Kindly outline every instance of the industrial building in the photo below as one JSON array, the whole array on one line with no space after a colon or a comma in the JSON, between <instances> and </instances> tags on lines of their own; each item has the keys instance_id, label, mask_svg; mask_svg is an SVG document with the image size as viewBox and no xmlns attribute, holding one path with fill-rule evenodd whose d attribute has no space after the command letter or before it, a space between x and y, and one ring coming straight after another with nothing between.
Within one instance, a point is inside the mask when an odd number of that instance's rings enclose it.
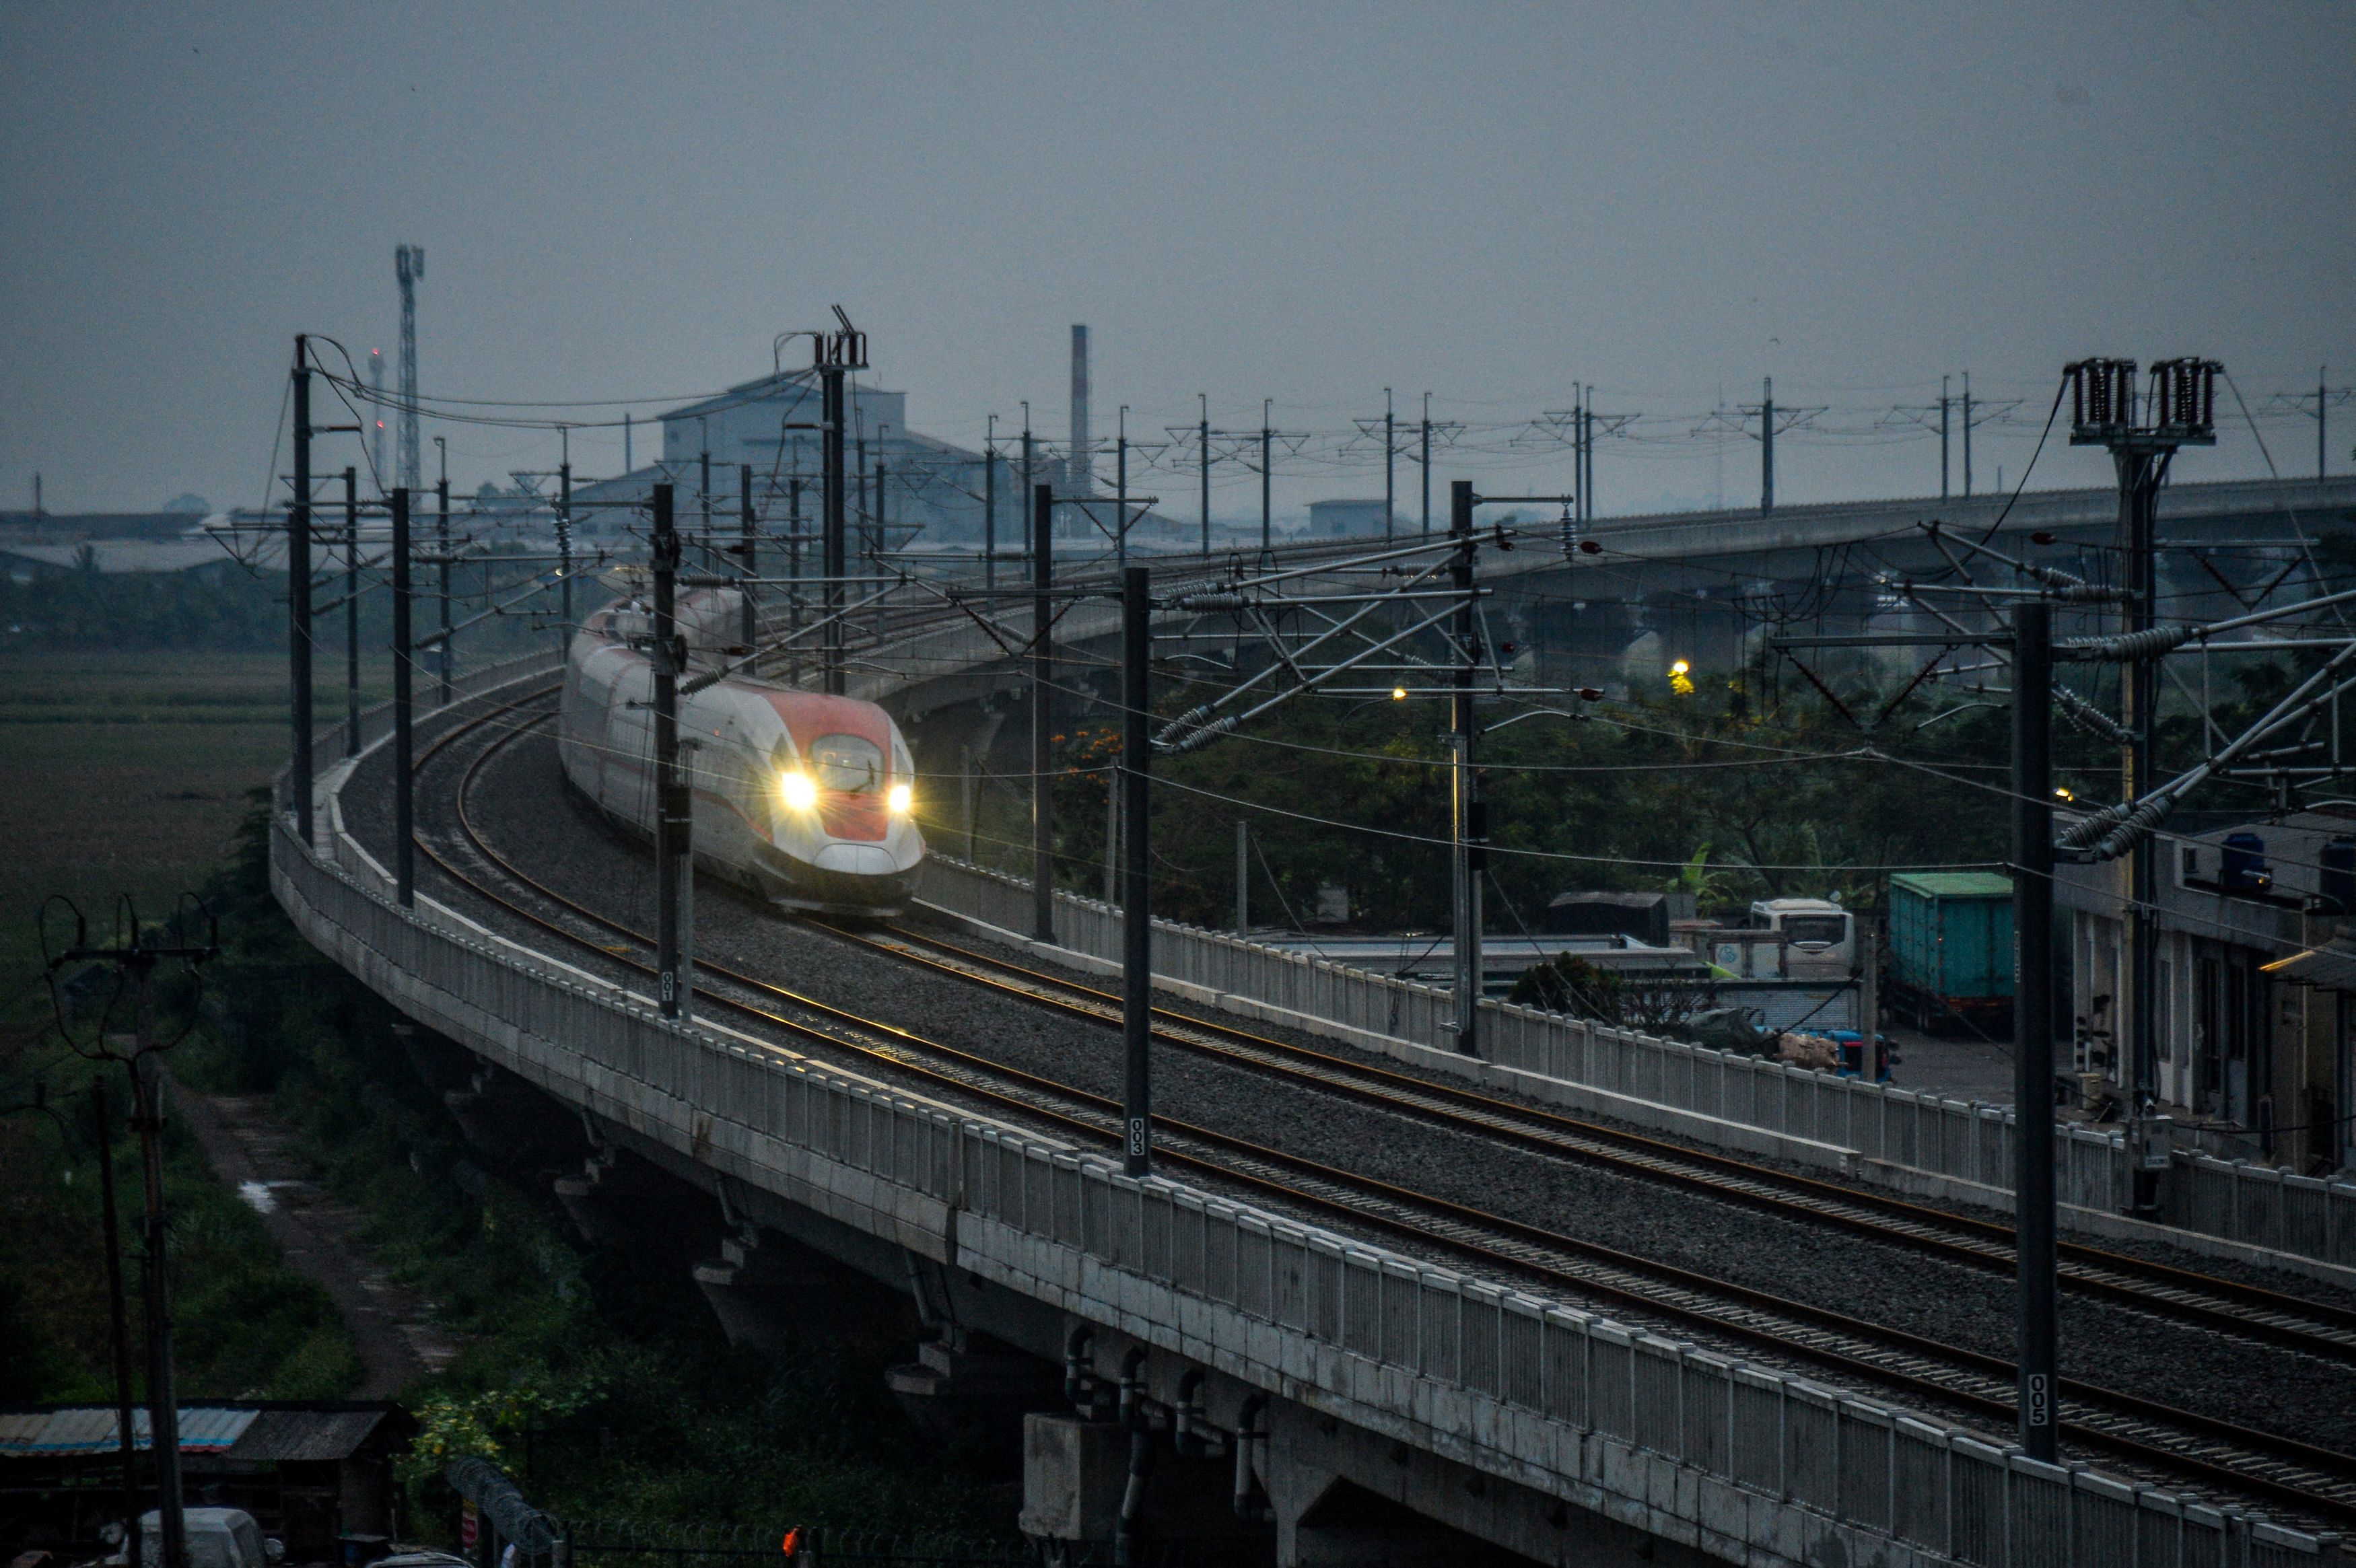
<instances>
[{"instance_id":1,"label":"industrial building","mask_svg":"<svg viewBox=\"0 0 2356 1568\"><path fill-rule=\"evenodd\" d=\"M612 503L643 501L656 484L672 484L682 525L699 515L704 500L701 488L705 459L710 458L712 513L734 519L741 502L743 467L754 470L756 503L768 528L781 528L796 512L815 527L823 460L820 390L814 371L796 370L765 376L660 413L652 439L656 458L614 478L574 485L573 498L585 529L620 525L621 510ZM981 453L909 429L905 392L855 385L847 396L847 507L862 535L879 526L887 549L947 548L965 551L980 548L988 530L989 482ZM1019 462L1000 458L995 477L998 545L1010 553L1020 549L1023 535L1023 475ZM1039 480L1059 480L1043 459L1034 467Z\"/></svg>"},{"instance_id":2,"label":"industrial building","mask_svg":"<svg viewBox=\"0 0 2356 1568\"><path fill-rule=\"evenodd\" d=\"M1307 538L1328 538L1381 536L1386 532L1386 505L1381 499L1333 498L1310 502Z\"/></svg>"},{"instance_id":3,"label":"industrial building","mask_svg":"<svg viewBox=\"0 0 2356 1568\"><path fill-rule=\"evenodd\" d=\"M2356 1022L2356 951L2342 934L2356 909L2356 805L2328 803L2275 822L2230 824L2159 838L2153 1024L2158 1094L2220 1149L2307 1169L2344 1168L2356 1157L2356 1060L2351 1060L2351 1028ZM2122 1086L2132 1080L2133 998L2124 922L2125 861L2059 869L2056 912L2067 923L2072 977L2068 1019L2079 1068L2104 1083Z\"/></svg>"}]
</instances>

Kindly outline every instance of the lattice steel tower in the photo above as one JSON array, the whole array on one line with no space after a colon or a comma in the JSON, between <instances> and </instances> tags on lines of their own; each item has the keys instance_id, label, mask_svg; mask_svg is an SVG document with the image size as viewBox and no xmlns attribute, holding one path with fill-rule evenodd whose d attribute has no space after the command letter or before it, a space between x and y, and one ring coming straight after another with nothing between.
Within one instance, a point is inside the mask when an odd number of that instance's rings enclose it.
<instances>
[{"instance_id":1,"label":"lattice steel tower","mask_svg":"<svg viewBox=\"0 0 2356 1568\"><path fill-rule=\"evenodd\" d=\"M415 286L425 272L425 256L422 246L401 244L396 247L396 271L401 295L400 379L398 441L399 455L399 484L415 494L422 489L417 379L417 360L415 318Z\"/></svg>"}]
</instances>

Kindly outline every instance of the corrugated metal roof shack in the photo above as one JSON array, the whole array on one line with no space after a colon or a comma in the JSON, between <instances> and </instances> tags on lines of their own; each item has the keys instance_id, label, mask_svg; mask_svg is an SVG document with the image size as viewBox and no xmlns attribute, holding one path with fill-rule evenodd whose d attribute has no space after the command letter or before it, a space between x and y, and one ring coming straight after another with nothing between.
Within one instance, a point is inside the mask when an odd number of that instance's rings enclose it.
<instances>
[{"instance_id":1,"label":"corrugated metal roof shack","mask_svg":"<svg viewBox=\"0 0 2356 1568\"><path fill-rule=\"evenodd\" d=\"M415 1420L393 1402L238 1402L183 1406L179 1413L184 1475L188 1506L233 1506L252 1514L265 1534L284 1541L287 1564L341 1563L340 1536L396 1534L398 1499L391 1466L416 1432ZM94 1554L100 1528L121 1516L118 1490L121 1476L115 1413L111 1406L32 1405L0 1409L0 1558L37 1546L65 1556ZM154 1506L147 1411L134 1409L134 1443L142 1456L142 1510Z\"/></svg>"}]
</instances>

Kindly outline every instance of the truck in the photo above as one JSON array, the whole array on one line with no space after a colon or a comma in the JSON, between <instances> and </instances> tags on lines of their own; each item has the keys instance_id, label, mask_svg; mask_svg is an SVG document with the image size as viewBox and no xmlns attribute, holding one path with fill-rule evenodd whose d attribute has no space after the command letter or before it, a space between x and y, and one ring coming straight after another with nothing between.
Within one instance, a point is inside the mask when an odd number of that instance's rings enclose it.
<instances>
[{"instance_id":1,"label":"truck","mask_svg":"<svg viewBox=\"0 0 2356 1568\"><path fill-rule=\"evenodd\" d=\"M220 1507L195 1507L183 1509L184 1535L188 1568L273 1568L284 1557L282 1541L262 1536L252 1516L243 1510ZM141 1563L160 1565L164 1558L161 1512L150 1510L142 1519Z\"/></svg>"},{"instance_id":2,"label":"truck","mask_svg":"<svg viewBox=\"0 0 2356 1568\"><path fill-rule=\"evenodd\" d=\"M1890 877L1888 903L1890 961L1882 993L1884 1006L1925 1032L1974 1032L1991 1039L2009 1036L2014 987L2014 940L2011 879L1998 873L1975 872L1902 872Z\"/></svg>"}]
</instances>

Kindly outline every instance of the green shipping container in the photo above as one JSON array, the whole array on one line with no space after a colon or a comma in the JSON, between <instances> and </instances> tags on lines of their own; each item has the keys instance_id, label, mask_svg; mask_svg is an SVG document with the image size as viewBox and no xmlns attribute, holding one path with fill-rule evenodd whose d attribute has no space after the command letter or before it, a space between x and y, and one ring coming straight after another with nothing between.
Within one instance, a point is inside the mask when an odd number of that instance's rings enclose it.
<instances>
[{"instance_id":1,"label":"green shipping container","mask_svg":"<svg viewBox=\"0 0 2356 1568\"><path fill-rule=\"evenodd\" d=\"M1991 872L1895 873L1890 880L1889 922L1892 979L1925 997L1936 998L1961 1011L1975 1003L2008 1002L2014 991L2013 887L2010 878Z\"/></svg>"}]
</instances>

